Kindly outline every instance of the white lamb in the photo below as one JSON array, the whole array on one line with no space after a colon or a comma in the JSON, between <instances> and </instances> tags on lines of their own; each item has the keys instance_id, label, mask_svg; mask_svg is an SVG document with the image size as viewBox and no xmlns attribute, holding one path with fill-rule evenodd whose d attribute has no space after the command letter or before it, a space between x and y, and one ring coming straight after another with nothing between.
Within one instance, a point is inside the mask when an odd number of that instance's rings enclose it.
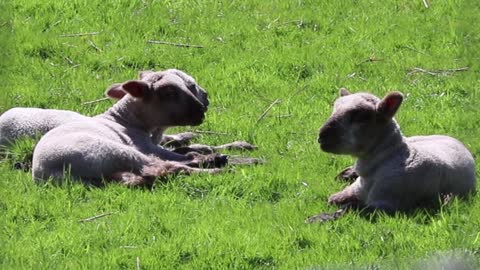
<instances>
[{"instance_id":1,"label":"white lamb","mask_svg":"<svg viewBox=\"0 0 480 270\"><path fill-rule=\"evenodd\" d=\"M340 89L340 97L335 101L333 113L320 130L318 141L322 150L326 152L338 154L348 154L357 158L354 169L359 176L355 182L341 191L330 196L329 203L342 204L353 202L357 202L366 207L383 210L388 213L392 213L398 210L407 210L420 206L427 201L438 200L439 194L451 194L463 197L476 190L475 164L472 155L461 142L451 137L438 135L426 136L404 137L401 132L399 126L393 117L403 101L402 93L396 92L389 93L381 100L375 96L367 93L350 94L346 89Z\"/></svg>"},{"instance_id":2,"label":"white lamb","mask_svg":"<svg viewBox=\"0 0 480 270\"><path fill-rule=\"evenodd\" d=\"M38 143L34 151L33 160L33 176L35 180L45 180L51 177L56 180L62 180L66 171L75 179L79 179L96 182L102 179L121 182L130 185L151 185L154 177L177 172L217 172L218 170L193 168L183 165L190 163L194 157L177 154L164 149L152 142L150 135L153 131L160 132L167 127L187 125L198 125L203 122L208 104L207 94L198 87L193 79L181 71L172 69L161 72L149 72L141 74L141 80L134 80L114 85L107 91L107 95L113 97L125 92L129 93L103 114L90 118L61 125L45 134ZM180 161L185 163L171 162L163 160L169 160ZM199 90L204 93L199 95Z\"/></svg>"}]
</instances>

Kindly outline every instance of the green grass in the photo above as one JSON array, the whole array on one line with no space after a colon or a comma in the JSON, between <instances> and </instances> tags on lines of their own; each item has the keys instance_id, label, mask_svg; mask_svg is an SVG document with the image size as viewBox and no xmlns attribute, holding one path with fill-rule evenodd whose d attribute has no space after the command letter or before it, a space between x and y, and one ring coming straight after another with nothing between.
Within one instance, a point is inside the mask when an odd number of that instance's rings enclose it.
<instances>
[{"instance_id":1,"label":"green grass","mask_svg":"<svg viewBox=\"0 0 480 270\"><path fill-rule=\"evenodd\" d=\"M198 141L214 145L244 138L260 148L250 155L266 158L267 164L253 167L237 167L233 172L212 176L179 177L150 191L111 185L103 189L89 189L77 183L54 186L33 184L30 173L12 169L14 162L28 159L34 144L28 141L7 150L10 154L0 164L0 269L136 269L138 259L141 269L203 269L207 268L272 269L368 267L406 268L435 253L456 250L477 256L480 251L480 203L477 195L469 202L455 202L436 213L419 212L412 215L380 216L374 221L351 212L334 222L310 225L303 222L307 216L336 209L326 203L328 196L345 186L333 178L339 171L352 163L352 158L321 153L316 142L318 129L331 112L331 105L340 86L355 91L366 90L381 96L391 90L400 90L407 97L397 116L405 135L446 134L460 138L476 156L480 157L480 66L479 3L459 0L430 1L430 8L426 9L421 1L252 1L56 1L6 1L0 3L0 112L16 106L71 109L90 116L103 112L111 103L81 104L101 97L108 85L135 78L140 70L177 67L191 74L209 91L211 104L206 121L198 129L224 132L228 135L206 135ZM469 71L437 76L421 73L407 75L414 66L432 70L469 66ZM149 44L148 39L202 45L201 49ZM276 99L281 99L258 124L259 115ZM109 212L114 214L89 222L78 222L85 218ZM64 34L98 32L98 34L76 37L60 37ZM187 127L171 131L196 129Z\"/></svg>"}]
</instances>

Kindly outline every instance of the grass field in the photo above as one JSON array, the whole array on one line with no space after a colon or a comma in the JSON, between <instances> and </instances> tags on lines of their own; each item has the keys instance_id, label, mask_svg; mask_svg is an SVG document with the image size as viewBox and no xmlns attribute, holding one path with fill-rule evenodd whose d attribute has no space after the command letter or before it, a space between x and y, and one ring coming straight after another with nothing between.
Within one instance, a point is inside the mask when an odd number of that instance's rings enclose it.
<instances>
[{"instance_id":1,"label":"grass field","mask_svg":"<svg viewBox=\"0 0 480 270\"><path fill-rule=\"evenodd\" d=\"M167 184L158 183L153 191L130 189L115 184L102 189L89 189L75 182L59 186L33 184L30 172L13 169L14 163L28 158L33 150L33 141L26 141L6 150L10 154L0 162L0 269L281 269L410 268L425 259L432 264L434 253L443 258L455 251L480 262L480 202L477 197L467 202L455 201L435 213L420 211L412 215L380 216L373 220L352 212L333 222L318 224L304 224L306 216L336 210L325 202L330 195L346 185L333 179L339 171L353 162L351 158L322 153L316 141L318 129L331 112L331 105L341 86L356 92L366 90L381 96L392 90L402 91L406 97L397 117L405 135L446 134L459 138L480 158L480 45L479 4L475 1L446 0L430 2L427 9L421 0L381 1L253 1L57 1L7 0L0 3L0 112L16 106L71 109L90 116L100 113L111 105L110 101L88 105L81 104L101 97L110 84L136 78L139 70L177 68L192 74L209 93L211 103L206 122L198 127L175 128L172 132L198 129L226 133L222 135L203 135L199 143L218 144L244 138L260 147L250 155L264 158L268 163L259 166L234 168L233 172L212 176L204 175L174 178ZM200 48L152 44L152 40L204 46ZM415 68L437 71L464 67L469 70L436 73L410 72ZM78 221L103 213L112 214L89 222ZM277 98L279 102L259 121L260 116Z\"/></svg>"}]
</instances>

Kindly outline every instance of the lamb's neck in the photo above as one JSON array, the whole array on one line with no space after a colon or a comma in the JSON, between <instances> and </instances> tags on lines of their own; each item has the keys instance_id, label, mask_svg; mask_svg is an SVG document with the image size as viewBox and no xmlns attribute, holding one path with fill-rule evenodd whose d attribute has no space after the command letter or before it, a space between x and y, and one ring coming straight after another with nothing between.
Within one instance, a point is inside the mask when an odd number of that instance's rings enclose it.
<instances>
[{"instance_id":1,"label":"lamb's neck","mask_svg":"<svg viewBox=\"0 0 480 270\"><path fill-rule=\"evenodd\" d=\"M357 160L355 165L355 169L359 176L364 177L364 178L369 175L377 169L379 165L381 165L387 157L399 151L403 148L407 148L408 147L406 143L405 138L402 134L400 128L393 118L391 122L385 127L384 131L380 133L381 135L376 139L376 143L367 151L363 154L359 156Z\"/></svg>"},{"instance_id":2,"label":"lamb's neck","mask_svg":"<svg viewBox=\"0 0 480 270\"><path fill-rule=\"evenodd\" d=\"M160 127L153 129L151 132L151 136L152 140L155 144L159 144L161 141L164 133L167 128L168 127Z\"/></svg>"},{"instance_id":3,"label":"lamb's neck","mask_svg":"<svg viewBox=\"0 0 480 270\"><path fill-rule=\"evenodd\" d=\"M131 97L127 96L120 100L104 113L103 112L102 117L106 118L119 124L126 127L133 127L147 132L151 132L155 128L147 123L143 119L146 117L142 117L144 111L140 103Z\"/></svg>"}]
</instances>

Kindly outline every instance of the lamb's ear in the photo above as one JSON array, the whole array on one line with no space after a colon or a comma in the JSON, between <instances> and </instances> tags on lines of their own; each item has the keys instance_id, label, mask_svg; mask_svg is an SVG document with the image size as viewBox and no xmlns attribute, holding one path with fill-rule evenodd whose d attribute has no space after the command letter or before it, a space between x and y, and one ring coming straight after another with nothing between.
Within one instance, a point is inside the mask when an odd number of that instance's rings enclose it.
<instances>
[{"instance_id":1,"label":"lamb's ear","mask_svg":"<svg viewBox=\"0 0 480 270\"><path fill-rule=\"evenodd\" d=\"M350 95L351 94L348 89L344 88L341 88L339 91L339 95L343 97L344 96Z\"/></svg>"},{"instance_id":2,"label":"lamb's ear","mask_svg":"<svg viewBox=\"0 0 480 270\"><path fill-rule=\"evenodd\" d=\"M136 98L142 98L146 95L150 88L150 84L144 81L138 80L132 80L126 82L122 84L122 88L128 93L132 96Z\"/></svg>"},{"instance_id":3,"label":"lamb's ear","mask_svg":"<svg viewBox=\"0 0 480 270\"><path fill-rule=\"evenodd\" d=\"M377 108L377 112L384 116L384 117L388 119L393 117L400 106L403 100L403 95L399 92L392 92L388 94L378 103Z\"/></svg>"},{"instance_id":4,"label":"lamb's ear","mask_svg":"<svg viewBox=\"0 0 480 270\"><path fill-rule=\"evenodd\" d=\"M144 71L140 71L138 74L139 79L143 79L149 75L150 74L154 73L155 72L151 70L148 70Z\"/></svg>"},{"instance_id":5,"label":"lamb's ear","mask_svg":"<svg viewBox=\"0 0 480 270\"><path fill-rule=\"evenodd\" d=\"M105 93L106 96L115 100L119 100L124 97L127 93L122 89L122 84L116 83L118 84L114 84L107 89Z\"/></svg>"}]
</instances>

